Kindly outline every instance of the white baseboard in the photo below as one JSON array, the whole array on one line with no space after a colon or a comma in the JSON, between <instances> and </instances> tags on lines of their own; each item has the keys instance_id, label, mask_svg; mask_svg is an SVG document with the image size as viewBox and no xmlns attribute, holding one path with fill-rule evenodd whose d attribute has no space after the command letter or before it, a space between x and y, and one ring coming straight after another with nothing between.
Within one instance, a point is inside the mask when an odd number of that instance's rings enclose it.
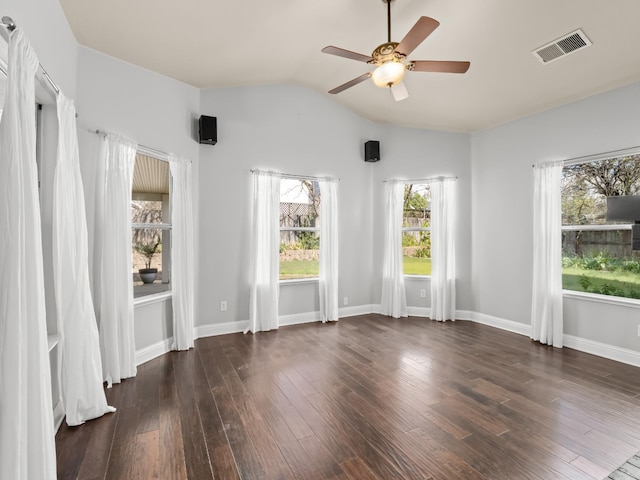
<instances>
[{"instance_id":1,"label":"white baseboard","mask_svg":"<svg viewBox=\"0 0 640 480\"><path fill-rule=\"evenodd\" d=\"M57 432L62 423L65 416L64 408L61 398L54 407L53 412L54 428L54 432L58 433Z\"/></svg>"},{"instance_id":2,"label":"white baseboard","mask_svg":"<svg viewBox=\"0 0 640 480\"><path fill-rule=\"evenodd\" d=\"M371 304L367 305L353 306L346 307L339 308L339 318L343 318L348 317L373 313L378 313L379 305L378 306Z\"/></svg>"},{"instance_id":3,"label":"white baseboard","mask_svg":"<svg viewBox=\"0 0 640 480\"><path fill-rule=\"evenodd\" d=\"M173 341L173 337L169 338L161 341L136 351L136 367L162 355L169 352Z\"/></svg>"},{"instance_id":4,"label":"white baseboard","mask_svg":"<svg viewBox=\"0 0 640 480\"><path fill-rule=\"evenodd\" d=\"M430 318L431 316L431 310L430 308L422 307L412 307L410 306L406 308L409 316Z\"/></svg>"},{"instance_id":5,"label":"white baseboard","mask_svg":"<svg viewBox=\"0 0 640 480\"><path fill-rule=\"evenodd\" d=\"M278 322L279 326L288 326L300 324L316 322L320 321L320 311L313 311L315 312L310 312L298 314L284 315L278 317Z\"/></svg>"},{"instance_id":6,"label":"white baseboard","mask_svg":"<svg viewBox=\"0 0 640 480\"><path fill-rule=\"evenodd\" d=\"M195 339L212 336L243 332L248 324L248 320L244 321L240 321L228 322L198 326L194 328L194 337Z\"/></svg>"},{"instance_id":7,"label":"white baseboard","mask_svg":"<svg viewBox=\"0 0 640 480\"><path fill-rule=\"evenodd\" d=\"M474 312L468 312L470 315L470 320L479 323L522 335L530 336L531 330L530 325L505 319L485 314Z\"/></svg>"},{"instance_id":8,"label":"white baseboard","mask_svg":"<svg viewBox=\"0 0 640 480\"><path fill-rule=\"evenodd\" d=\"M565 334L563 340L565 346L580 351L627 364L640 367L640 352ZM531 333L530 325L468 310L456 310L456 319L471 321L529 337ZM198 338L243 332L249 322L246 320L216 324L201 325L194 328L194 339ZM136 364L140 365L170 351L173 338L170 338L136 351ZM278 317L280 326L287 326L320 321L319 311ZM380 313L380 305L371 304L358 306L339 308L339 318L375 313ZM408 313L412 316L430 318L430 308L420 307L408 307ZM54 418L58 427L64 417L57 412L63 408L60 402L54 411Z\"/></svg>"},{"instance_id":9,"label":"white baseboard","mask_svg":"<svg viewBox=\"0 0 640 480\"><path fill-rule=\"evenodd\" d=\"M635 351L590 340L565 334L563 334L563 342L564 346L587 353L638 367L640 367L640 352Z\"/></svg>"}]
</instances>

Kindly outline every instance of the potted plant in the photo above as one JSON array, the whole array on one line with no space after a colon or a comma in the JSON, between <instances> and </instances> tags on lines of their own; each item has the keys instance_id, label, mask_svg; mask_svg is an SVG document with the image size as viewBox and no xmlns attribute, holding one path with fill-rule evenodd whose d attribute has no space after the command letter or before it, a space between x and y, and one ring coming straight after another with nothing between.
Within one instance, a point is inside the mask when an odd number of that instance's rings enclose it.
<instances>
[{"instance_id":1,"label":"potted plant","mask_svg":"<svg viewBox=\"0 0 640 480\"><path fill-rule=\"evenodd\" d=\"M141 281L145 284L149 284L154 282L157 276L158 268L151 268L151 263L155 255L161 251L161 241L158 240L153 243L136 243L135 250L145 258L145 268L140 268L139 273Z\"/></svg>"}]
</instances>

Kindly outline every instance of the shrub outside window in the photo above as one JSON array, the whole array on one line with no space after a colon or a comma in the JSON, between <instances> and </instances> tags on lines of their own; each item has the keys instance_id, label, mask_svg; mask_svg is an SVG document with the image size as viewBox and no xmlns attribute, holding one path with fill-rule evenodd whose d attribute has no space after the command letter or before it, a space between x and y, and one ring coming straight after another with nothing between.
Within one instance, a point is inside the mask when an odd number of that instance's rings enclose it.
<instances>
[{"instance_id":1,"label":"shrub outside window","mask_svg":"<svg viewBox=\"0 0 640 480\"><path fill-rule=\"evenodd\" d=\"M168 162L139 153L136 155L132 189L131 211L132 229L132 276L135 298L170 290L171 272L171 232L170 175Z\"/></svg>"},{"instance_id":2,"label":"shrub outside window","mask_svg":"<svg viewBox=\"0 0 640 480\"><path fill-rule=\"evenodd\" d=\"M403 264L403 271L405 275L431 275L431 248L430 225L430 189L428 184L406 184L404 191L402 234Z\"/></svg>"},{"instance_id":3,"label":"shrub outside window","mask_svg":"<svg viewBox=\"0 0 640 480\"><path fill-rule=\"evenodd\" d=\"M640 222L640 155L628 155L565 166L562 177L562 236L563 288L567 290L640 299L640 252L632 247L633 231L640 232L634 223ZM621 203L628 206L619 211L616 206Z\"/></svg>"},{"instance_id":4,"label":"shrub outside window","mask_svg":"<svg viewBox=\"0 0 640 480\"><path fill-rule=\"evenodd\" d=\"M280 233L280 245L279 249L280 261L280 280L318 278L319 272L320 237L320 217L321 199L320 190L318 182L311 179L298 179L283 177L281 181L280 194L280 213L279 217Z\"/></svg>"}]
</instances>

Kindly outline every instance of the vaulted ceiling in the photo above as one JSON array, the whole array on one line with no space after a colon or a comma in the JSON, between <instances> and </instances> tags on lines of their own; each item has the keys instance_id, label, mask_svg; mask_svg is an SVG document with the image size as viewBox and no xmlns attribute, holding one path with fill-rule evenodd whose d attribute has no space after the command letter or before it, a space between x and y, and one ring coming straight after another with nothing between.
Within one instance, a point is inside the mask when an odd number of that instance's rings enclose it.
<instances>
[{"instance_id":1,"label":"vaulted ceiling","mask_svg":"<svg viewBox=\"0 0 640 480\"><path fill-rule=\"evenodd\" d=\"M367 64L321 53L323 47L332 45L367 55L387 39L386 4L380 0L280 0L272 3L261 0L183 0L176 2L165 0L59 0L79 44L201 88L290 83L309 87L371 120L412 127L467 132L482 130L549 108L640 80L640 1L631 0L394 0L392 4L392 40L399 42L421 16L433 17L441 24L409 57L413 60L466 60L472 63L466 74L408 72L405 81L410 97L395 103L387 89L378 88L369 80L334 96L326 92L374 68ZM532 51L580 28L594 44L546 64L533 57Z\"/></svg>"}]
</instances>

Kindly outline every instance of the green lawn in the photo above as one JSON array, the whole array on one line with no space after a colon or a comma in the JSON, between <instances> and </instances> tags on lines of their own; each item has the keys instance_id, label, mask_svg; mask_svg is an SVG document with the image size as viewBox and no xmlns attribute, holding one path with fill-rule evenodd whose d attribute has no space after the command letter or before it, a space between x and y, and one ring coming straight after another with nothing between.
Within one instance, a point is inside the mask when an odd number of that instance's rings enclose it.
<instances>
[{"instance_id":1,"label":"green lawn","mask_svg":"<svg viewBox=\"0 0 640 480\"><path fill-rule=\"evenodd\" d=\"M319 262L312 260L293 260L289 261L284 261L280 262L280 280L305 278L318 276L319 270ZM431 275L431 259L425 258L403 256L404 269L404 273L408 275Z\"/></svg>"},{"instance_id":2,"label":"green lawn","mask_svg":"<svg viewBox=\"0 0 640 480\"><path fill-rule=\"evenodd\" d=\"M409 275L431 275L431 258L423 258L415 257L403 256L403 262L404 274Z\"/></svg>"},{"instance_id":3,"label":"green lawn","mask_svg":"<svg viewBox=\"0 0 640 480\"><path fill-rule=\"evenodd\" d=\"M311 277L317 277L319 273L319 260L292 260L288 261L280 261L280 280L297 279Z\"/></svg>"},{"instance_id":4,"label":"green lawn","mask_svg":"<svg viewBox=\"0 0 640 480\"><path fill-rule=\"evenodd\" d=\"M621 296L635 298L640 298L640 274L620 271L615 272L595 270L589 270L572 267L563 268L563 288L568 290L585 291L580 283L580 279L583 275L588 278L592 285L587 288L589 292L604 293L608 289L613 291L616 296Z\"/></svg>"}]
</instances>

